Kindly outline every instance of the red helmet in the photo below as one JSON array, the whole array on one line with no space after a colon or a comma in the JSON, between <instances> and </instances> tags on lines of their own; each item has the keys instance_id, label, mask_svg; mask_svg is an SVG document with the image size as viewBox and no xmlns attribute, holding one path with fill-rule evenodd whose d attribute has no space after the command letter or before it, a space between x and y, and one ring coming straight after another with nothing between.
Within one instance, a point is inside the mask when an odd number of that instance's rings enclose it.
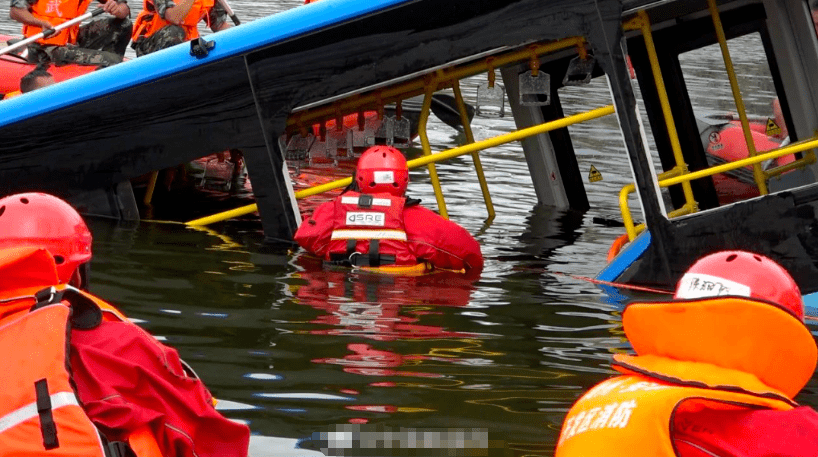
<instances>
[{"instance_id":1,"label":"red helmet","mask_svg":"<svg viewBox=\"0 0 818 457\"><path fill-rule=\"evenodd\" d=\"M391 146L373 146L363 153L358 162L355 177L360 193L370 194L383 192L396 196L402 196L407 188L409 177L406 159L401 152Z\"/></svg>"},{"instance_id":2,"label":"red helmet","mask_svg":"<svg viewBox=\"0 0 818 457\"><path fill-rule=\"evenodd\" d=\"M690 299L723 295L743 296L762 299L780 305L804 321L804 307L800 289L788 272L776 262L764 256L750 252L734 250L736 251L722 251L702 257L690 267L678 283L674 298Z\"/></svg>"},{"instance_id":3,"label":"red helmet","mask_svg":"<svg viewBox=\"0 0 818 457\"><path fill-rule=\"evenodd\" d=\"M59 280L67 284L79 267L91 260L92 236L82 217L71 205L56 197L42 193L21 193L0 199L0 247L6 247L26 245L46 248L55 259Z\"/></svg>"}]
</instances>

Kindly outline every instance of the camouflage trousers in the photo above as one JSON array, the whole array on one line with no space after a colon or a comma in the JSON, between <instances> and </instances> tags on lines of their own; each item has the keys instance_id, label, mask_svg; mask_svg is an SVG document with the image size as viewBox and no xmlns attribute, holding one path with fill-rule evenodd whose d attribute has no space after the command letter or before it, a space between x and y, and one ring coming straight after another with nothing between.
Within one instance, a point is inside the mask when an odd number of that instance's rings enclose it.
<instances>
[{"instance_id":1,"label":"camouflage trousers","mask_svg":"<svg viewBox=\"0 0 818 457\"><path fill-rule=\"evenodd\" d=\"M148 38L141 37L134 41L131 46L136 51L137 57L151 53L182 43L186 41L185 31L182 27L175 25L168 25L158 30Z\"/></svg>"},{"instance_id":2,"label":"camouflage trousers","mask_svg":"<svg viewBox=\"0 0 818 457\"><path fill-rule=\"evenodd\" d=\"M132 23L128 18L120 19L111 17L94 20L80 27L77 44L67 44L63 46L44 45L33 43L29 45L29 61L36 63L52 63L58 66L69 64L90 65L105 67L122 62L132 31Z\"/></svg>"}]
</instances>

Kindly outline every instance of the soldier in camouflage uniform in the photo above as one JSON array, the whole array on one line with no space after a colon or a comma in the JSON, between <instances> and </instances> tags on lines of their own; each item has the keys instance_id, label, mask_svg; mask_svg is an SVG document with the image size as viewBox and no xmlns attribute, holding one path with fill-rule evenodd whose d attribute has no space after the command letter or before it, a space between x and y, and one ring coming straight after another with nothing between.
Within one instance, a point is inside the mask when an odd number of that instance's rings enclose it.
<instances>
[{"instance_id":1,"label":"soldier in camouflage uniform","mask_svg":"<svg viewBox=\"0 0 818 457\"><path fill-rule=\"evenodd\" d=\"M126 0L109 0L101 7L113 17L100 17L80 27L76 33L68 33L62 40L46 39L38 40L28 46L28 60L35 63L63 65L68 64L92 65L100 67L106 67L122 61L132 32L132 23L129 18L130 10ZM73 0L11 0L10 17L24 25L24 35L29 36L40 30L51 29L62 21L70 19L61 8L72 10L82 4ZM81 15L83 11L76 11L73 17ZM60 19L57 21L49 20L50 17ZM41 5L37 3L42 2L47 5ZM63 30L58 36L67 31Z\"/></svg>"},{"instance_id":2,"label":"soldier in camouflage uniform","mask_svg":"<svg viewBox=\"0 0 818 457\"><path fill-rule=\"evenodd\" d=\"M138 57L147 54L179 44L199 36L195 25L204 18L213 32L229 28L226 11L219 1L181 0L178 5L172 0L145 0L143 10L137 18L132 45Z\"/></svg>"}]
</instances>

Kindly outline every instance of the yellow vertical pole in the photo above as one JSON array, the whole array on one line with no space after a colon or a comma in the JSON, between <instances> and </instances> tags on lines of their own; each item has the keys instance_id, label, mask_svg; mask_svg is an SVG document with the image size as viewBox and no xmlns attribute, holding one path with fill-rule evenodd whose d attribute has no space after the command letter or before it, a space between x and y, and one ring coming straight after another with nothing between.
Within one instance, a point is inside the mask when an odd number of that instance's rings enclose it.
<instances>
[{"instance_id":1,"label":"yellow vertical pole","mask_svg":"<svg viewBox=\"0 0 818 457\"><path fill-rule=\"evenodd\" d=\"M749 156L753 157L757 155L743 101L728 48L718 9L715 0L708 0L708 5L712 18L725 65L742 128L748 151ZM768 193L765 174L760 163L753 164L753 175L761 195L765 195Z\"/></svg>"},{"instance_id":2,"label":"yellow vertical pole","mask_svg":"<svg viewBox=\"0 0 818 457\"><path fill-rule=\"evenodd\" d=\"M470 154L472 156L486 206L489 220L493 219L495 215L493 204L481 162L479 154L476 150ZM452 87L466 137L467 143L474 143L474 137L470 125L470 121L464 100L463 99L458 80L455 79L452 83Z\"/></svg>"},{"instance_id":3,"label":"yellow vertical pole","mask_svg":"<svg viewBox=\"0 0 818 457\"><path fill-rule=\"evenodd\" d=\"M436 88L436 83L431 82L426 85L425 95L418 123L418 134L420 138L423 152L425 156L432 154L430 144L426 130L428 118L431 108L431 104L432 96ZM435 165L434 163L428 163L428 169L430 174L430 178L434 189L440 215L444 218L448 220L448 215L445 202L439 180Z\"/></svg>"},{"instance_id":4,"label":"yellow vertical pole","mask_svg":"<svg viewBox=\"0 0 818 457\"><path fill-rule=\"evenodd\" d=\"M143 201L146 206L151 204L153 192L154 192L158 177L158 171L151 172L145 195Z\"/></svg>"},{"instance_id":5,"label":"yellow vertical pole","mask_svg":"<svg viewBox=\"0 0 818 457\"><path fill-rule=\"evenodd\" d=\"M661 71L658 62L658 57L652 37L652 33L649 18L644 10L638 12L639 23L645 42L651 67L668 133L676 165L682 173L687 173L688 169L683 156L675 123L669 103L669 100ZM685 205L692 211L697 211L697 204L694 198L690 182L687 181L682 184L683 192L686 201Z\"/></svg>"}]
</instances>

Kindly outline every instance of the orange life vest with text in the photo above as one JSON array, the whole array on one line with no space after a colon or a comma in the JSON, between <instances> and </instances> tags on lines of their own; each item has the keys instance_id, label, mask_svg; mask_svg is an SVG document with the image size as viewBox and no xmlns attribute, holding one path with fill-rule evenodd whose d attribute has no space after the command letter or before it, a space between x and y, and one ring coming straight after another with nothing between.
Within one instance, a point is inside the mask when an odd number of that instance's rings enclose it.
<instances>
[{"instance_id":1,"label":"orange life vest with text","mask_svg":"<svg viewBox=\"0 0 818 457\"><path fill-rule=\"evenodd\" d=\"M797 317L776 304L749 297L720 296L692 299L677 299L671 302L631 303L623 310L622 323L627 337L637 355L614 354L613 367L624 375L600 383L577 401L568 414L560 434L556 457L603 455L609 457L636 455L675 456L673 415L705 408L724 410L742 410L760 408L785 411L798 406L792 399L808 382L815 370L818 357L818 348L810 331Z\"/></svg>"},{"instance_id":2,"label":"orange life vest with text","mask_svg":"<svg viewBox=\"0 0 818 457\"><path fill-rule=\"evenodd\" d=\"M172 23L161 17L159 15L152 0L144 0L142 10L136 18L132 40L135 41L140 38L148 38L162 28ZM199 37L198 24L202 19L206 19L209 27L209 13L215 4L213 0L195 0L184 21L178 25L184 29L186 40L194 39Z\"/></svg>"},{"instance_id":3,"label":"orange life vest with text","mask_svg":"<svg viewBox=\"0 0 818 457\"><path fill-rule=\"evenodd\" d=\"M39 0L30 7L30 12L36 18L49 22L52 26L56 26L73 19L83 14L92 0ZM62 46L68 44L76 44L80 25L76 24L59 31L50 37L38 39L36 42L44 45L53 45ZM22 30L24 37L30 37L43 31L42 28L24 24Z\"/></svg>"},{"instance_id":4,"label":"orange life vest with text","mask_svg":"<svg viewBox=\"0 0 818 457\"><path fill-rule=\"evenodd\" d=\"M671 439L674 413L680 408L694 408L699 404L705 403L711 408L736 409L758 407L779 410L788 410L794 407L793 403L782 395L771 392L769 397L741 392L673 384L651 377L635 374L616 377L602 382L587 392L569 411L560 434L556 457L601 456L611 457L640 455L659 456L676 456ZM726 387L731 382L729 373L723 373ZM667 363L680 363L669 359Z\"/></svg>"}]
</instances>

